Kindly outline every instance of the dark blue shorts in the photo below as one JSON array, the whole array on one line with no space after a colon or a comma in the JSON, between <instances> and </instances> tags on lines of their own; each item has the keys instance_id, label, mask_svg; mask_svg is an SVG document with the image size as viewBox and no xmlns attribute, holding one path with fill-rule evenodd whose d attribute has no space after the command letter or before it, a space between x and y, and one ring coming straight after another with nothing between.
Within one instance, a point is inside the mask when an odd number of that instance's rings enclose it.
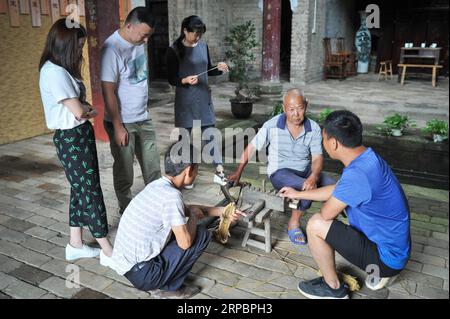
<instances>
[{"instance_id":1,"label":"dark blue shorts","mask_svg":"<svg viewBox=\"0 0 450 319\"><path fill-rule=\"evenodd\" d=\"M297 190L301 190L306 179L310 176L311 172L310 170L304 172L286 168L284 168L276 171L270 176L270 180L275 189L279 190L284 187L289 187L293 188ZM335 184L336 182L334 179L323 173L322 172L319 178L317 187L321 187ZM298 208L300 211L304 211L310 208L312 202L307 200L300 200Z\"/></svg>"}]
</instances>

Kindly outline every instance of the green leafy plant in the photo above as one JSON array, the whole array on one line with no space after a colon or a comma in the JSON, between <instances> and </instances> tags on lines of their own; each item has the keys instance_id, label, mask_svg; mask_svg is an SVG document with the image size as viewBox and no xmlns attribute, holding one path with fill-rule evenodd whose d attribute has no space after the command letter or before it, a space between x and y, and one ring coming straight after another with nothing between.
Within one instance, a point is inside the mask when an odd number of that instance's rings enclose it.
<instances>
[{"instance_id":1,"label":"green leafy plant","mask_svg":"<svg viewBox=\"0 0 450 319\"><path fill-rule=\"evenodd\" d=\"M396 113L393 115L385 117L384 121L383 121L382 125L377 127L378 129L387 135L392 135L392 131L395 130L400 130L402 133L406 128L410 127L414 127L416 126L415 122L410 119L407 115L402 115L398 113Z\"/></svg>"},{"instance_id":2,"label":"green leafy plant","mask_svg":"<svg viewBox=\"0 0 450 319\"><path fill-rule=\"evenodd\" d=\"M280 101L279 101L274 105L271 115L270 113L271 117L273 117L283 113L284 112L283 109L283 103Z\"/></svg>"},{"instance_id":3,"label":"green leafy plant","mask_svg":"<svg viewBox=\"0 0 450 319\"><path fill-rule=\"evenodd\" d=\"M333 111L333 110L329 108L326 108L320 112L319 115L318 120L320 124L323 124L328 115L332 113Z\"/></svg>"},{"instance_id":4,"label":"green leafy plant","mask_svg":"<svg viewBox=\"0 0 450 319\"><path fill-rule=\"evenodd\" d=\"M443 136L444 140L448 139L448 126L449 126L447 122L440 120L434 119L427 122L425 127L422 130L423 133L428 134L432 134L439 135Z\"/></svg>"},{"instance_id":5,"label":"green leafy plant","mask_svg":"<svg viewBox=\"0 0 450 319\"><path fill-rule=\"evenodd\" d=\"M226 52L226 56L229 60L231 65L230 72L230 79L237 82L235 90L236 100L246 102L252 102L257 93L257 88L249 85L249 78L248 73L249 65L253 62L255 58L253 50L257 45L256 36L256 29L254 24L251 20L230 29L229 35L225 37L225 42L229 49Z\"/></svg>"}]
</instances>

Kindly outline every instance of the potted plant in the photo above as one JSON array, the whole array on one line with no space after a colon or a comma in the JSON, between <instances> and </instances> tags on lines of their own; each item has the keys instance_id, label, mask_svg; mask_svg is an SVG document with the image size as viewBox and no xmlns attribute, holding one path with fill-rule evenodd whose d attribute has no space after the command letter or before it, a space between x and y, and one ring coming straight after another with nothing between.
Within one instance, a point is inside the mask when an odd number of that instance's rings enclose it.
<instances>
[{"instance_id":1,"label":"potted plant","mask_svg":"<svg viewBox=\"0 0 450 319\"><path fill-rule=\"evenodd\" d=\"M246 23L238 25L230 29L229 35L225 37L225 42L229 49L226 52L226 56L229 60L231 65L230 72L230 80L236 82L235 97L230 100L232 113L237 118L247 118L251 116L254 100L256 96L257 88L249 86L249 81L248 70L249 66L254 59L253 49L257 46L255 26L252 21L247 21Z\"/></svg>"},{"instance_id":2,"label":"potted plant","mask_svg":"<svg viewBox=\"0 0 450 319\"><path fill-rule=\"evenodd\" d=\"M431 134L435 143L442 142L448 139L448 123L444 121L435 119L432 120L427 122L426 125L422 130L423 133L427 134Z\"/></svg>"},{"instance_id":3,"label":"potted plant","mask_svg":"<svg viewBox=\"0 0 450 319\"><path fill-rule=\"evenodd\" d=\"M323 109L319 114L319 116L318 120L319 124L323 124L328 115L332 113L333 111L333 110L329 108L327 108Z\"/></svg>"},{"instance_id":4,"label":"potted plant","mask_svg":"<svg viewBox=\"0 0 450 319\"><path fill-rule=\"evenodd\" d=\"M380 126L377 128L386 134L386 135L398 137L403 135L404 130L409 127L415 127L415 122L409 119L408 116L395 113L394 115L388 116L387 116L383 122L382 126Z\"/></svg>"}]
</instances>

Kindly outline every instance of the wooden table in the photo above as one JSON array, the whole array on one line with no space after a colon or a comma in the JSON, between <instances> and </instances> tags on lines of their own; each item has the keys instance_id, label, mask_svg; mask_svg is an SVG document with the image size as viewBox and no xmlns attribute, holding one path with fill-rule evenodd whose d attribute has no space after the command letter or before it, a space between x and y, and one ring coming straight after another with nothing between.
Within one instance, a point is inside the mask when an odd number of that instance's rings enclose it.
<instances>
[{"instance_id":1,"label":"wooden table","mask_svg":"<svg viewBox=\"0 0 450 319\"><path fill-rule=\"evenodd\" d=\"M439 60L440 54L442 48L424 48L420 47L406 48L401 48L400 61L398 65L399 69L398 76L398 81L404 86L404 81L406 76L407 68L432 68L432 84L434 88L436 86L437 78L437 69L442 68L439 64ZM408 62L409 59L414 59L414 62ZM421 60L421 62L416 62L418 60Z\"/></svg>"},{"instance_id":2,"label":"wooden table","mask_svg":"<svg viewBox=\"0 0 450 319\"><path fill-rule=\"evenodd\" d=\"M443 67L442 65L438 65L420 64L398 64L398 68L403 68L401 75L401 85L404 85L404 81L406 76L406 72L408 67L419 68L432 68L432 86L436 88L437 73L437 69ZM400 71L399 74L400 76Z\"/></svg>"}]
</instances>

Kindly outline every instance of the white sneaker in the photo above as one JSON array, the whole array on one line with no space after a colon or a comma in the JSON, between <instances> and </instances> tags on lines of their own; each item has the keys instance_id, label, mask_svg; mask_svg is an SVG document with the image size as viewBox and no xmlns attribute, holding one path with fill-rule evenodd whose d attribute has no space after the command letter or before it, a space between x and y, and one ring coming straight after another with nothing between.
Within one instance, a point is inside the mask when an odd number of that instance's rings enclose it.
<instances>
[{"instance_id":1,"label":"white sneaker","mask_svg":"<svg viewBox=\"0 0 450 319\"><path fill-rule=\"evenodd\" d=\"M66 260L70 261L82 258L93 258L99 256L101 250L97 248L93 248L83 244L82 248L76 248L72 246L68 243L65 250Z\"/></svg>"},{"instance_id":2,"label":"white sneaker","mask_svg":"<svg viewBox=\"0 0 450 319\"><path fill-rule=\"evenodd\" d=\"M101 250L100 253L100 264L103 266L108 267L114 270L116 269L115 267L116 265L112 258L113 257L109 257L103 253L103 250Z\"/></svg>"},{"instance_id":3,"label":"white sneaker","mask_svg":"<svg viewBox=\"0 0 450 319\"><path fill-rule=\"evenodd\" d=\"M193 189L194 188L194 184L189 184L191 185L186 185L185 184L184 189L189 190Z\"/></svg>"},{"instance_id":4,"label":"white sneaker","mask_svg":"<svg viewBox=\"0 0 450 319\"><path fill-rule=\"evenodd\" d=\"M372 276L367 276L365 282L366 286L370 289L373 290L379 290L385 287L386 286L390 285L396 280L397 276L380 278L370 277Z\"/></svg>"}]
</instances>

